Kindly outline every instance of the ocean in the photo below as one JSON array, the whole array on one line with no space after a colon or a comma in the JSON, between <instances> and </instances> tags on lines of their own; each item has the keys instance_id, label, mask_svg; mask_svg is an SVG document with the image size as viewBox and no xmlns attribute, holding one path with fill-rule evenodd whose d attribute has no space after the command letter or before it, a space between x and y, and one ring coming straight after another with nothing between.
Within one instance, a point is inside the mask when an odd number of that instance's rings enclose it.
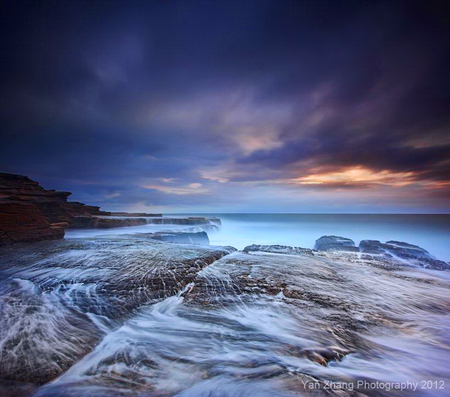
<instances>
[{"instance_id":1,"label":"ocean","mask_svg":"<svg viewBox=\"0 0 450 397\"><path fill-rule=\"evenodd\" d=\"M309 248L313 248L316 240L325 235L336 235L351 238L358 245L361 240L370 239L383 242L391 240L402 241L419 246L427 250L438 259L450 262L450 214L294 214L224 213L184 213L182 214L168 214L163 217L197 216L216 217L221 219L222 225L219 231L207 231L212 245L232 246L240 250L251 244L275 244ZM149 225L108 229L68 230L65 238L78 238L120 234L147 233L164 230L183 230L187 227L181 225Z\"/></svg>"},{"instance_id":2,"label":"ocean","mask_svg":"<svg viewBox=\"0 0 450 397\"><path fill-rule=\"evenodd\" d=\"M365 239L372 239L384 242L390 240L402 241L419 246L427 250L438 259L450 261L450 214L444 214L344 214L262 214L250 213L246 214L218 213L216 214L183 214L188 215L216 216L222 220L222 227L220 231L208 233L212 245L230 245L240 249L252 244L276 244L312 248L316 240L324 235L336 235L350 238L354 240L356 244Z\"/></svg>"}]
</instances>

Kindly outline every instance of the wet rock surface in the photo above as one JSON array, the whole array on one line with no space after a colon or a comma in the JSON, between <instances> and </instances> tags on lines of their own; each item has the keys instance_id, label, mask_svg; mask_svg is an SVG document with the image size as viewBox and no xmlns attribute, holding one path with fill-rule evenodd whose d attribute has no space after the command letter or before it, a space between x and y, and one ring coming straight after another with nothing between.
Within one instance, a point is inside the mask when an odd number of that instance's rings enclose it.
<instances>
[{"instance_id":1,"label":"wet rock surface","mask_svg":"<svg viewBox=\"0 0 450 397\"><path fill-rule=\"evenodd\" d=\"M313 250L305 248L280 245L257 245L256 244L245 247L242 252L267 252L284 254L288 254L292 255L299 254L313 255Z\"/></svg>"},{"instance_id":2,"label":"wet rock surface","mask_svg":"<svg viewBox=\"0 0 450 397\"><path fill-rule=\"evenodd\" d=\"M450 270L450 264L435 258L427 251L421 247L403 242L395 241L389 241L385 243L375 240L362 240L359 246L344 245L354 243L352 240L334 236L325 236L316 241L325 241L325 248L321 243L316 245L316 250L311 250L306 248L277 245L253 245L245 247L243 252L263 252L294 255L298 254L315 255L327 255L337 260L346 260L352 262L357 261L375 266L393 269L406 267L417 266L430 269L439 270ZM344 241L344 244L334 242L329 244L329 241Z\"/></svg>"},{"instance_id":3,"label":"wet rock surface","mask_svg":"<svg viewBox=\"0 0 450 397\"><path fill-rule=\"evenodd\" d=\"M194 288L186 295L185 304L194 307L206 307L216 316L221 316L249 332L250 340L241 344L251 352L243 360L262 356L259 361L260 377L269 376L274 366L290 380L285 379L286 392L299 392L302 388L298 376L307 376L315 382L324 379L335 382L356 382L362 379L373 381L382 379L393 382L401 378L418 379L426 376L449 378L445 367L450 360L447 350L450 341L446 333L450 311L449 278L439 278L440 272L428 273L414 273L413 278L396 268L383 269L372 266L363 260L335 260L336 256L323 253L318 256L273 254L262 252L249 252L248 254L236 253L225 257L201 271L196 278ZM235 369L236 373L247 364L240 363ZM429 325L429 316L433 317L433 326ZM429 360L425 351L434 357ZM384 395L380 390L373 395Z\"/></svg>"},{"instance_id":4,"label":"wet rock surface","mask_svg":"<svg viewBox=\"0 0 450 397\"><path fill-rule=\"evenodd\" d=\"M389 382L431 380L450 382L448 368L450 363L448 330L450 314L449 272L426 269L389 258L376 252L368 253L335 250L319 251L276 245L253 245L238 253L232 248L154 241L152 233L111 237L22 244L0 249L0 353L0 392L39 396L173 396L314 395L318 396L391 395L381 390L373 391L357 385L360 380ZM353 390L326 389L329 382L352 384ZM386 244L427 254L418 247L391 241ZM178 237L182 233L159 233Z\"/></svg>"},{"instance_id":5,"label":"wet rock surface","mask_svg":"<svg viewBox=\"0 0 450 397\"><path fill-rule=\"evenodd\" d=\"M122 326L109 333L91 353L71 368L55 382L39 389L37 396L63 395L67 396L88 395L182 395L194 396L211 395L317 395L322 396L391 395L380 390L374 391L355 386L359 380L393 382L403 379L448 379L447 366L449 361L447 325L450 312L449 279L439 277L442 273L419 269L414 274L371 266L361 259L357 262L335 261L334 253L306 254L278 254L250 251L229 254L205 267L177 294L141 310ZM354 387L351 391L326 388L329 382L350 384ZM430 327L430 315L434 321Z\"/></svg>"},{"instance_id":6,"label":"wet rock surface","mask_svg":"<svg viewBox=\"0 0 450 397\"><path fill-rule=\"evenodd\" d=\"M355 245L355 242L351 239L339 236L323 236L318 239L315 243L314 249L320 251L338 250L343 251L358 251L358 249Z\"/></svg>"},{"instance_id":7,"label":"wet rock surface","mask_svg":"<svg viewBox=\"0 0 450 397\"><path fill-rule=\"evenodd\" d=\"M175 294L194 279L199 270L228 253L225 249L188 246L169 245L146 238L135 238L128 236L124 238L62 241L27 245L23 244L4 248L0 252L1 309L0 330L0 378L10 381L44 383L54 378L91 350L104 334L105 327L117 326L143 304L149 304Z\"/></svg>"},{"instance_id":8,"label":"wet rock surface","mask_svg":"<svg viewBox=\"0 0 450 397\"><path fill-rule=\"evenodd\" d=\"M436 259L427 251L421 247L403 242L395 241L388 241L385 243L375 240L361 240L359 247L360 252L364 253L366 258L375 258L379 257L389 260L416 265L426 268L441 270L450 269L450 264Z\"/></svg>"},{"instance_id":9,"label":"wet rock surface","mask_svg":"<svg viewBox=\"0 0 450 397\"><path fill-rule=\"evenodd\" d=\"M203 232L164 232L156 233L152 235L152 239L168 242L177 243L190 244L209 245L210 241L208 236L206 232L202 231Z\"/></svg>"}]
</instances>

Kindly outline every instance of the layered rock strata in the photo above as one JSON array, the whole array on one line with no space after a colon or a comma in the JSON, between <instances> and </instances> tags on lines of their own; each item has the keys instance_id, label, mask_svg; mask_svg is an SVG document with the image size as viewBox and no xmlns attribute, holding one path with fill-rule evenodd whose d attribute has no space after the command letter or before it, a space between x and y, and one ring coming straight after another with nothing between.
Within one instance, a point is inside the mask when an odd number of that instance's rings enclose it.
<instances>
[{"instance_id":1,"label":"layered rock strata","mask_svg":"<svg viewBox=\"0 0 450 397\"><path fill-rule=\"evenodd\" d=\"M201 217L173 218L163 218L161 214L114 212L103 211L97 206L92 206L77 202L71 202L67 200L71 193L45 189L36 182L25 176L12 174L0 173L0 245L21 242L27 242L63 238L65 228L110 228L151 224L199 225L209 229L217 229L220 224L220 220L216 218L209 219Z\"/></svg>"}]
</instances>

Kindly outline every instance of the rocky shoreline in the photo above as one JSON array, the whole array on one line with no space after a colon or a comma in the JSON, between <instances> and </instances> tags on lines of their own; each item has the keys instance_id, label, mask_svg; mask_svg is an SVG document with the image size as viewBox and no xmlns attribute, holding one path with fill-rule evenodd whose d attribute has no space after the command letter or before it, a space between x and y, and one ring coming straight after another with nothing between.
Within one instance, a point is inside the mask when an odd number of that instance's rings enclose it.
<instances>
[{"instance_id":1,"label":"rocky shoreline","mask_svg":"<svg viewBox=\"0 0 450 397\"><path fill-rule=\"evenodd\" d=\"M432 257L422 248L399 242L362 242L356 251L350 240L337 236L324 236L318 239L314 249L274 245L250 245L240 252L231 247L211 247L206 232L160 232L44 242L12 246L0 248L0 268L2 316L0 330L0 391L5 395L90 395L98 390L100 396L154 393L172 395L202 380L196 375L199 370L206 378L214 378L225 365L239 379L259 379L262 383L274 378L288 393L309 394L300 380L308 379L321 384L326 380L357 382L361 377L356 369L346 372L356 359L356 367L375 365L393 352L380 341L374 343L375 334L389 334L400 340L414 337L421 349L432 349L423 335L433 338L439 328L426 329L426 324L416 320L417 338L408 325L413 320L404 313L417 313L417 319L448 314L448 282L438 276L450 265ZM182 386L162 380L164 387L159 384L159 377L166 378L174 365L193 376ZM238 355L248 351L235 366L220 355L222 342ZM406 352L396 351L396 359L405 365L416 352L408 347ZM285 318L295 322L295 328L282 329ZM150 320L162 327L162 334L152 335L155 326ZM196 354L202 357L198 363L189 357ZM377 371L373 368L370 380L377 379ZM436 376L443 376L442 368L436 368ZM164 342L165 333L176 337Z\"/></svg>"},{"instance_id":2,"label":"rocky shoreline","mask_svg":"<svg viewBox=\"0 0 450 397\"><path fill-rule=\"evenodd\" d=\"M204 225L220 225L220 220L197 217L177 218L164 218L162 214L111 212L101 210L98 206L87 205L79 202L72 202L67 200L71 193L45 189L36 182L25 176L5 173L0 173L0 245L22 242L62 239L66 229L101 228L110 228L134 226L149 224Z\"/></svg>"}]
</instances>

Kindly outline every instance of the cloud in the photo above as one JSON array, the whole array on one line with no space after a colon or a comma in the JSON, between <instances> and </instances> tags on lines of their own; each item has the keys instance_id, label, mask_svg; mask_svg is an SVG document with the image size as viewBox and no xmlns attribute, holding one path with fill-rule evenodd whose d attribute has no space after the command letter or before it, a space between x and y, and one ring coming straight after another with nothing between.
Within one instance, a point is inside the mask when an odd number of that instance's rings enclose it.
<instances>
[{"instance_id":1,"label":"cloud","mask_svg":"<svg viewBox=\"0 0 450 397\"><path fill-rule=\"evenodd\" d=\"M167 194L180 195L191 195L206 194L210 191L208 189L203 187L202 183L193 183L180 187L175 186L157 185L146 185L142 187L150 190L156 190L163 193Z\"/></svg>"},{"instance_id":2,"label":"cloud","mask_svg":"<svg viewBox=\"0 0 450 397\"><path fill-rule=\"evenodd\" d=\"M3 171L22 173L41 181L47 187L73 191L77 199L118 209L135 205L188 209L223 208L229 210L325 210L335 204L344 209L359 201L363 208L377 208L380 196L386 209L450 210L448 199L450 175L450 128L448 71L450 64L448 10L437 2L337 2L324 0L316 4L295 1L137 2L112 1L107 4L84 1L30 7L26 2L10 2L5 6L2 78L0 165Z\"/></svg>"}]
</instances>

